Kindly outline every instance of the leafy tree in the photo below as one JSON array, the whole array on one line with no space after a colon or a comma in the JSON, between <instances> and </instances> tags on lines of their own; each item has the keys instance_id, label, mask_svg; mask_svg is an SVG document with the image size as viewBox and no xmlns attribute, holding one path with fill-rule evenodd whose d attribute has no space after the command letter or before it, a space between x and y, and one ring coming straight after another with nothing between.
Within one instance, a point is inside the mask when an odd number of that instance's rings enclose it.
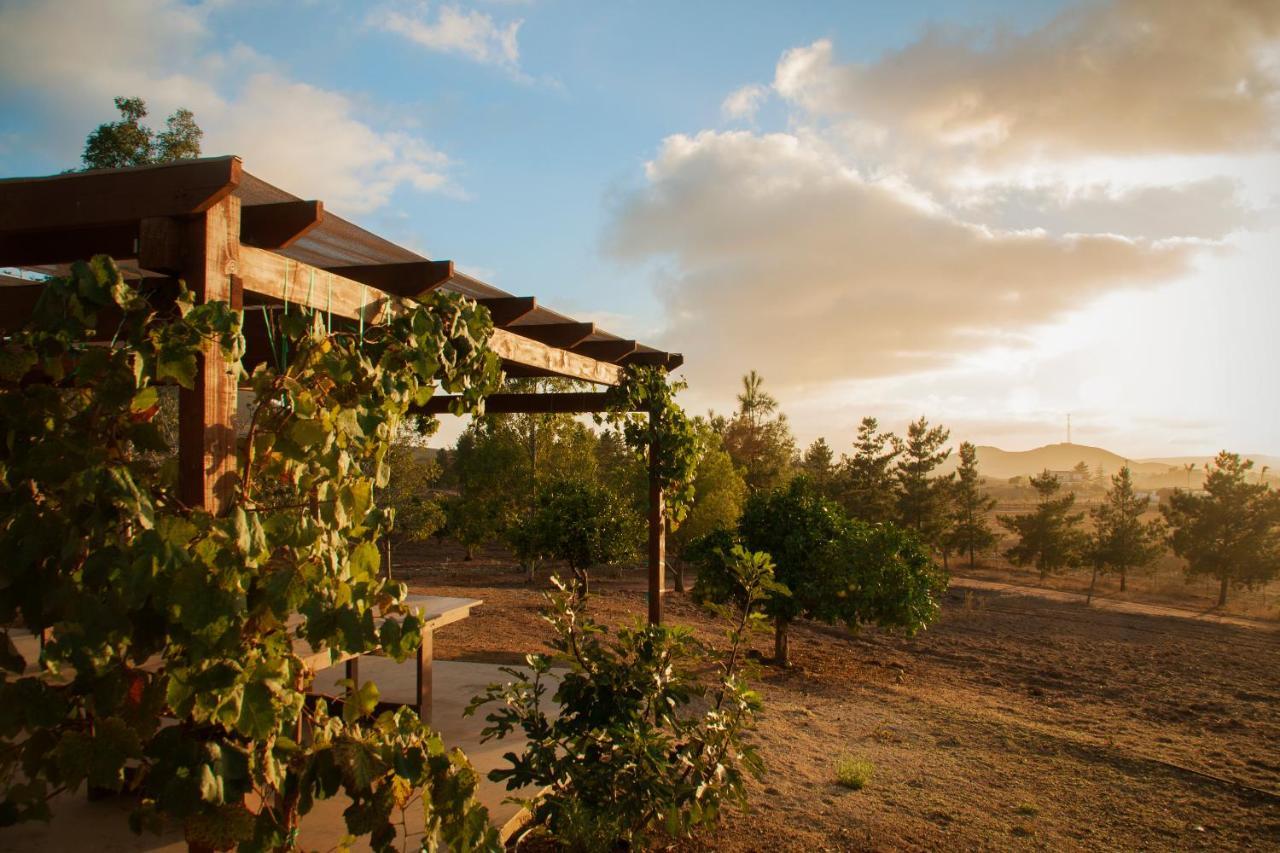
<instances>
[{"instance_id":1,"label":"leafy tree","mask_svg":"<svg viewBox=\"0 0 1280 853\"><path fill-rule=\"evenodd\" d=\"M598 565L619 563L633 556L641 536L640 520L632 510L611 491L597 483L562 479L549 482L540 487L531 511L523 522L529 552L550 559L565 560L574 576L576 593L585 597L589 592L588 568Z\"/></svg>"},{"instance_id":2,"label":"leafy tree","mask_svg":"<svg viewBox=\"0 0 1280 853\"><path fill-rule=\"evenodd\" d=\"M949 431L940 426L930 427L924 416L910 424L906 439L896 442L899 458L895 473L898 489L897 496L898 520L903 526L915 531L926 544L941 548L951 521L951 494L952 474L945 477L931 475L950 456L950 449L942 449L949 438Z\"/></svg>"},{"instance_id":3,"label":"leafy tree","mask_svg":"<svg viewBox=\"0 0 1280 853\"><path fill-rule=\"evenodd\" d=\"M662 839L687 837L695 828L714 826L726 805L746 805L746 776L761 776L764 767L748 737L761 706L759 696L747 686L745 646L750 632L758 623L758 605L773 589L769 558L737 550L725 562L733 576L737 612L721 607L719 613L730 620L728 652L716 661L687 628L646 625L622 629L613 637L589 617L577 595L550 595L547 617L554 630L553 653L528 656L529 670L506 669L513 681L493 686L473 700L466 713L494 704L483 739L503 738L517 730L526 738L520 752L505 755L511 766L490 772L493 781L506 781L509 791L531 787L540 793L524 801L532 813L532 825L550 836L560 849L585 852L646 848ZM553 689L554 712L548 713L546 694ZM553 677L553 663L568 669Z\"/></svg>"},{"instance_id":4,"label":"leafy tree","mask_svg":"<svg viewBox=\"0 0 1280 853\"><path fill-rule=\"evenodd\" d=\"M382 500L394 513L394 534L405 541L416 542L426 541L446 524L445 510L430 488L440 475L440 467L425 455L424 449L404 444L393 444L386 456L390 473Z\"/></svg>"},{"instance_id":5,"label":"leafy tree","mask_svg":"<svg viewBox=\"0 0 1280 853\"><path fill-rule=\"evenodd\" d=\"M873 525L847 519L837 504L821 497L802 476L783 489L750 495L736 534L722 529L696 543L693 550L702 565L693 591L696 601L725 602L734 594L734 579L725 562L740 539L744 547L773 556L778 588L763 605L763 611L775 625L775 660L781 665L789 664L789 626L795 619L805 617L853 628L870 623L916 631L936 616L945 584L915 535L889 524Z\"/></svg>"},{"instance_id":6,"label":"leafy tree","mask_svg":"<svg viewBox=\"0 0 1280 853\"><path fill-rule=\"evenodd\" d=\"M1020 566L1035 564L1042 580L1050 574L1070 566L1078 565L1085 542L1078 526L1084 513L1071 513L1075 500L1074 492L1055 498L1061 487L1058 477L1046 470L1040 475L1029 479L1039 498L1036 509L1032 513L998 516L999 522L1019 537L1019 541L1004 553L1013 563Z\"/></svg>"},{"instance_id":7,"label":"leafy tree","mask_svg":"<svg viewBox=\"0 0 1280 853\"><path fill-rule=\"evenodd\" d=\"M686 519L674 530L669 541L675 560L675 587L678 592L684 592L684 565L689 545L718 529L734 529L741 516L747 493L745 482L727 453L716 442L703 455L698 464L694 480L695 500Z\"/></svg>"},{"instance_id":8,"label":"leafy tree","mask_svg":"<svg viewBox=\"0 0 1280 853\"><path fill-rule=\"evenodd\" d=\"M840 473L839 500L851 518L872 523L888 522L896 516L896 488L893 465L900 452L898 439L892 433L881 432L876 417L864 417L859 426L853 456L844 458Z\"/></svg>"},{"instance_id":9,"label":"leafy tree","mask_svg":"<svg viewBox=\"0 0 1280 853\"><path fill-rule=\"evenodd\" d=\"M1280 570L1280 497L1267 484L1247 482L1248 472L1253 468L1253 460L1242 460L1239 455L1222 451L1206 471L1203 495L1176 490L1161 510L1171 530L1169 541L1175 554L1187 561L1187 573L1192 576L1208 575L1219 580L1218 606L1226 605L1229 586L1252 587L1274 578Z\"/></svg>"},{"instance_id":10,"label":"leafy tree","mask_svg":"<svg viewBox=\"0 0 1280 853\"><path fill-rule=\"evenodd\" d=\"M818 437L806 450L800 464L801 470L818 489L827 497L833 497L833 482L836 468L834 460L834 453L823 437Z\"/></svg>"},{"instance_id":11,"label":"leafy tree","mask_svg":"<svg viewBox=\"0 0 1280 853\"><path fill-rule=\"evenodd\" d=\"M85 169L116 168L168 162L180 159L197 158L200 154L200 140L204 133L196 124L193 112L181 107L167 119L165 130L158 135L140 122L148 115L144 99L117 97L114 102L121 115L120 121L101 124L87 137L82 157Z\"/></svg>"},{"instance_id":12,"label":"leafy tree","mask_svg":"<svg viewBox=\"0 0 1280 853\"><path fill-rule=\"evenodd\" d=\"M777 401L763 389L763 379L754 370L743 377L743 393L738 396L739 410L724 426L721 436L724 448L743 472L744 479L751 490L766 490L781 485L789 476L792 460L796 453L795 442L785 415L777 413Z\"/></svg>"},{"instance_id":13,"label":"leafy tree","mask_svg":"<svg viewBox=\"0 0 1280 853\"><path fill-rule=\"evenodd\" d=\"M976 448L971 442L962 442L959 451L960 462L952 492L953 520L944 542L944 549L968 554L970 568L975 565L976 554L989 550L997 543L997 537L987 522L987 514L996 506L996 500L990 497L982 488L977 461Z\"/></svg>"},{"instance_id":14,"label":"leafy tree","mask_svg":"<svg viewBox=\"0 0 1280 853\"><path fill-rule=\"evenodd\" d=\"M1098 571L1112 570L1120 576L1121 591L1126 590L1128 570L1148 566L1164 552L1162 525L1158 522L1145 523L1140 519L1148 505L1148 500L1135 494L1130 469L1126 464L1114 477L1102 503L1090 510L1094 525L1094 531L1089 541L1087 557L1094 568L1090 586L1090 598Z\"/></svg>"},{"instance_id":15,"label":"leafy tree","mask_svg":"<svg viewBox=\"0 0 1280 853\"><path fill-rule=\"evenodd\" d=\"M485 345L492 328L485 313L459 296L434 292L365 339L327 329L316 315L298 311L280 325L295 354L286 368L261 364L250 378L251 414L224 512L184 505L138 452L172 453L155 421L159 383L169 381L191 390L201 352L215 346L233 360L243 352L239 313L223 301L194 305L190 293L179 287L175 310L158 314L104 257L72 268L71 279L49 281L26 329L10 336L0 363L0 429L8 438L0 457L0 625L20 624L48 638L30 673L5 627L0 633L0 823L49 818L51 797L87 784L137 795L137 823L151 826L162 816L181 822L191 845L208 849L294 850L297 827L316 802L343 792L353 800L345 815L348 830L381 851L397 847L398 812L420 797L430 804L426 835L454 849L494 848L497 839L475 800L476 774L407 708L368 719L379 697L374 683L355 684L339 717L306 697L314 675L297 650L301 641L342 655L380 648L402 661L418 647L422 621L403 604L406 589L381 577L376 541L387 531L388 514L373 498L386 483L388 442L411 404L426 402L438 384L455 389L469 409L498 384L499 360ZM267 484L292 490L292 501L259 502ZM117 345L103 348L96 333L108 316Z\"/></svg>"},{"instance_id":16,"label":"leafy tree","mask_svg":"<svg viewBox=\"0 0 1280 853\"><path fill-rule=\"evenodd\" d=\"M532 486L525 447L520 444L518 435L502 421L487 417L474 419L460 435L451 456L451 472L458 494L445 502L449 533L466 549L465 560L473 559L477 548L497 537L508 521L530 503Z\"/></svg>"}]
</instances>

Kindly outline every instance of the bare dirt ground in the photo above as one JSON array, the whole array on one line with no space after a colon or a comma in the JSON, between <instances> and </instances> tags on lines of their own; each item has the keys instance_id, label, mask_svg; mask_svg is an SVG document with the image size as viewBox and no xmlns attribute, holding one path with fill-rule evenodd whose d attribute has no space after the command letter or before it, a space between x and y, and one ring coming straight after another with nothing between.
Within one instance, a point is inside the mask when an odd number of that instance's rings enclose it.
<instances>
[{"instance_id":1,"label":"bare dirt ground","mask_svg":"<svg viewBox=\"0 0 1280 853\"><path fill-rule=\"evenodd\" d=\"M806 623L792 629L793 669L764 668L760 685L766 706L757 737L770 774L752 787L752 812L730 816L719 830L685 846L692 850L1033 849L1280 849L1280 634L1174 616L1104 610L1033 595L957 587L949 593L940 623L913 639L870 631L856 637L841 629ZM440 658L514 662L541 648L549 633L537 615L546 578L531 588L498 552L466 564L457 549L425 547L398 549L395 575L419 590L486 599L470 619L439 632L435 651ZM615 625L645 614L642 574L634 572L621 579L593 576L592 613ZM834 763L842 753L872 761L875 775L862 791L845 790L834 782ZM707 638L718 636L718 628L684 596L670 595L667 619L692 626ZM772 638L761 635L754 645L767 655Z\"/></svg>"}]
</instances>

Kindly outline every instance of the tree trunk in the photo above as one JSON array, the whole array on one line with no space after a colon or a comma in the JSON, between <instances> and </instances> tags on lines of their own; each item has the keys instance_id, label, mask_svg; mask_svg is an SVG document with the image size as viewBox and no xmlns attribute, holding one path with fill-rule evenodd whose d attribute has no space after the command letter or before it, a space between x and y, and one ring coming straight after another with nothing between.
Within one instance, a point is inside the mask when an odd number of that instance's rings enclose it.
<instances>
[{"instance_id":1,"label":"tree trunk","mask_svg":"<svg viewBox=\"0 0 1280 853\"><path fill-rule=\"evenodd\" d=\"M465 547L465 552L464 561L471 561L474 559L476 546L473 544L467 544Z\"/></svg>"},{"instance_id":2,"label":"tree trunk","mask_svg":"<svg viewBox=\"0 0 1280 853\"><path fill-rule=\"evenodd\" d=\"M975 550L972 543L969 548L969 565L970 569L975 568Z\"/></svg>"},{"instance_id":3,"label":"tree trunk","mask_svg":"<svg viewBox=\"0 0 1280 853\"><path fill-rule=\"evenodd\" d=\"M1120 591L1125 592L1127 588L1127 572L1123 568L1120 572Z\"/></svg>"},{"instance_id":4,"label":"tree trunk","mask_svg":"<svg viewBox=\"0 0 1280 853\"><path fill-rule=\"evenodd\" d=\"M1098 571L1095 565L1092 572L1091 581L1087 595L1086 604L1090 604L1095 588ZM1122 590L1123 588L1123 579L1122 581Z\"/></svg>"},{"instance_id":5,"label":"tree trunk","mask_svg":"<svg viewBox=\"0 0 1280 853\"><path fill-rule=\"evenodd\" d=\"M578 599L583 601L589 593L589 577L586 570L571 566L571 569L574 575L576 583L575 583Z\"/></svg>"},{"instance_id":6,"label":"tree trunk","mask_svg":"<svg viewBox=\"0 0 1280 853\"><path fill-rule=\"evenodd\" d=\"M1217 604L1218 607L1223 607L1227 603L1228 591L1228 577L1224 577L1220 579L1220 586Z\"/></svg>"},{"instance_id":7,"label":"tree trunk","mask_svg":"<svg viewBox=\"0 0 1280 853\"><path fill-rule=\"evenodd\" d=\"M775 663L780 666L784 667L789 666L789 637L788 633L789 621L782 619L775 619Z\"/></svg>"},{"instance_id":8,"label":"tree trunk","mask_svg":"<svg viewBox=\"0 0 1280 853\"><path fill-rule=\"evenodd\" d=\"M676 593L685 593L684 576L684 563L683 559L677 559L672 562L672 566L674 578L674 589Z\"/></svg>"},{"instance_id":9,"label":"tree trunk","mask_svg":"<svg viewBox=\"0 0 1280 853\"><path fill-rule=\"evenodd\" d=\"M948 550L943 549L942 553L944 565L944 570L949 572L949 554Z\"/></svg>"}]
</instances>

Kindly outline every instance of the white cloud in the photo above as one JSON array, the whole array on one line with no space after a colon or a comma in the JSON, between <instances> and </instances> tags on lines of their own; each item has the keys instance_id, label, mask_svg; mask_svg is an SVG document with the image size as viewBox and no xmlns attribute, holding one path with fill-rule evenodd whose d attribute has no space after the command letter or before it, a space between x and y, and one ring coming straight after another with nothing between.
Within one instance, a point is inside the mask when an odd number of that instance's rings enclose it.
<instances>
[{"instance_id":1,"label":"white cloud","mask_svg":"<svg viewBox=\"0 0 1280 853\"><path fill-rule=\"evenodd\" d=\"M400 35L432 51L460 55L480 63L500 66L519 76L519 57L518 32L524 21L517 20L499 24L490 14L476 10L465 10L449 4L438 7L433 20L428 4L419 4L410 12L389 8L378 9L370 17L370 23L383 30Z\"/></svg>"},{"instance_id":2,"label":"white cloud","mask_svg":"<svg viewBox=\"0 0 1280 853\"><path fill-rule=\"evenodd\" d=\"M767 88L758 84L750 84L742 87L729 94L722 103L721 108L722 115L728 119L743 120L749 120L754 118L756 113L769 92Z\"/></svg>"},{"instance_id":3,"label":"white cloud","mask_svg":"<svg viewBox=\"0 0 1280 853\"><path fill-rule=\"evenodd\" d=\"M1185 269L1192 248L1180 242L1155 243L1109 235L1052 236L1040 230L993 229L965 222L900 182L868 180L829 147L799 135L705 131L695 136L671 136L646 171L648 186L620 207L611 248L623 258L671 257L677 270L661 288L669 319L668 344L690 355L690 371L701 380L724 386L749 365L768 369L771 380L786 386L811 386L846 377L907 373L940 366L973 345L974 337L989 340L1052 318L1114 288L1151 285Z\"/></svg>"},{"instance_id":4,"label":"white cloud","mask_svg":"<svg viewBox=\"0 0 1280 853\"><path fill-rule=\"evenodd\" d=\"M0 29L0 88L27 95L38 93L48 106L44 126L30 127L26 145L53 138L53 154L74 165L85 134L98 122L111 119L111 99L118 95L138 95L147 99L153 124L180 105L192 109L206 134L202 148L206 154L239 153L251 173L302 196L321 198L334 212L359 213L381 207L400 186L423 192L458 192L449 182L447 157L405 131L378 129L362 117L358 102L350 95L297 81L243 45L217 46L211 29L209 5L192 6L173 0L125 0L110 4L81 0L74 3L16 3L5 10L5 26Z\"/></svg>"}]
</instances>

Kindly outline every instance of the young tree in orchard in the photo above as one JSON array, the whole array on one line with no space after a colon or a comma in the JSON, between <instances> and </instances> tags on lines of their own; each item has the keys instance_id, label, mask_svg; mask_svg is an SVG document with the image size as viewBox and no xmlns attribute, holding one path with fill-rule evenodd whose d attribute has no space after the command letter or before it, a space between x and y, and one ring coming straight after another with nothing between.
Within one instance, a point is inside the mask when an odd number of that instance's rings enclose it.
<instances>
[{"instance_id":1,"label":"young tree in orchard","mask_svg":"<svg viewBox=\"0 0 1280 853\"><path fill-rule=\"evenodd\" d=\"M1219 581L1218 607L1226 605L1229 587L1252 587L1274 578L1280 570L1280 495L1265 484L1247 481L1253 460L1242 460L1239 454L1222 451L1206 469L1203 495L1176 490L1161 510L1170 530L1169 541L1175 554L1187 561L1187 573L1191 576L1209 575Z\"/></svg>"},{"instance_id":2,"label":"young tree in orchard","mask_svg":"<svg viewBox=\"0 0 1280 853\"><path fill-rule=\"evenodd\" d=\"M970 568L974 567L977 554L988 550L996 545L997 537L988 524L987 516L996 504L996 499L989 497L983 488L978 468L976 448L971 442L963 442L959 449L960 462L952 490L952 524L945 538L944 549L968 555Z\"/></svg>"},{"instance_id":3,"label":"young tree in orchard","mask_svg":"<svg viewBox=\"0 0 1280 853\"><path fill-rule=\"evenodd\" d=\"M1113 477L1102 503L1089 510L1094 523L1094 530L1089 539L1087 556L1094 569L1090 587L1090 599L1099 571L1113 571L1119 575L1121 592L1127 588L1127 575L1130 570L1148 566L1164 552L1164 529L1158 521L1142 522L1141 517L1148 507L1147 497L1135 494L1130 468L1126 465Z\"/></svg>"},{"instance_id":4,"label":"young tree in orchard","mask_svg":"<svg viewBox=\"0 0 1280 853\"><path fill-rule=\"evenodd\" d=\"M527 477L527 455L516 434L502 421L487 417L474 419L460 435L451 456L451 474L458 493L444 504L450 533L466 550L465 560L473 560L477 548L495 538L502 532L505 521L521 506L526 506L530 496L512 487L512 482L524 482L521 477Z\"/></svg>"},{"instance_id":5,"label":"young tree in orchard","mask_svg":"<svg viewBox=\"0 0 1280 853\"><path fill-rule=\"evenodd\" d=\"M677 592L685 592L684 573L687 551L690 544L719 529L732 529L737 526L747 495L746 483L716 439L712 436L707 438L708 446L696 465L694 484L694 500L684 521L673 530L668 542L673 559L674 583Z\"/></svg>"},{"instance_id":6,"label":"young tree in orchard","mask_svg":"<svg viewBox=\"0 0 1280 853\"><path fill-rule=\"evenodd\" d=\"M849 520L837 504L822 497L802 476L784 488L750 495L736 532L721 530L700 540L694 548L701 567L693 594L698 601L724 602L732 595L732 575L726 571L725 560L735 544L770 555L775 563L775 578L781 587L762 607L775 626L775 661L781 665L789 664L789 627L796 618L808 618L855 627L866 622L915 631L936 616L939 599L945 585L917 537L890 524L872 525Z\"/></svg>"},{"instance_id":7,"label":"young tree in orchard","mask_svg":"<svg viewBox=\"0 0 1280 853\"><path fill-rule=\"evenodd\" d=\"M157 134L140 122L148 115L144 99L117 97L114 102L121 115L120 121L101 124L87 137L82 157L85 169L116 168L152 164L199 157L203 132L196 123L192 111L180 107L166 120L166 129Z\"/></svg>"},{"instance_id":8,"label":"young tree in orchard","mask_svg":"<svg viewBox=\"0 0 1280 853\"><path fill-rule=\"evenodd\" d=\"M573 479L560 479L540 485L531 511L516 523L522 530L528 549L546 559L564 560L575 578L574 588L577 595L584 597L589 594L589 569L593 566L623 562L634 555L642 536L640 518L612 492L598 483Z\"/></svg>"},{"instance_id":9,"label":"young tree in orchard","mask_svg":"<svg viewBox=\"0 0 1280 853\"><path fill-rule=\"evenodd\" d=\"M410 542L425 542L446 524L445 510L431 490L440 473L439 465L425 455L425 448L402 443L393 445L388 452L387 459L390 474L382 499L394 512L393 534L395 538Z\"/></svg>"},{"instance_id":10,"label":"young tree in orchard","mask_svg":"<svg viewBox=\"0 0 1280 853\"><path fill-rule=\"evenodd\" d=\"M216 353L235 363L243 352L242 313L223 301L200 303L180 285L171 308L159 313L105 256L48 282L26 327L8 336L0 370L0 505L0 689L0 824L50 818L57 794L85 786L130 793L138 826L156 827L164 817L181 825L192 849L296 850L299 825L319 800L346 795L345 828L377 849L399 848L404 809L419 798L428 803L426 835L453 850L496 849L496 833L475 801L476 773L407 707L370 718L379 696L372 681L353 685L340 716L332 716L329 701L307 697L315 676L303 643L342 655L380 650L402 662L420 645L422 619L404 603L405 588L381 576L377 541L388 532L388 512L376 502L388 478L386 453L410 406L425 403L440 384L460 396L459 415L497 387L500 363L486 345L493 328L486 313L456 294L429 292L366 336L329 329L317 313L298 311L278 320L292 355L287 365L260 364L246 380L250 390L248 426L218 510L185 504L142 453L173 453L157 423L160 383L193 390L200 359ZM45 642L30 663L17 654L12 627L18 623ZM114 346L102 346L98 330L112 328Z\"/></svg>"},{"instance_id":11,"label":"young tree in orchard","mask_svg":"<svg viewBox=\"0 0 1280 853\"><path fill-rule=\"evenodd\" d=\"M1018 542L1004 553L1016 566L1035 565L1042 580L1050 574L1080 563L1085 542L1079 526L1084 514L1071 512L1076 498L1074 492L1055 498L1061 488L1059 478L1046 470L1040 475L1029 479L1039 498L1036 509L1030 513L998 516L999 523L1018 536Z\"/></svg>"},{"instance_id":12,"label":"young tree in orchard","mask_svg":"<svg viewBox=\"0 0 1280 853\"><path fill-rule=\"evenodd\" d=\"M766 490L782 484L789 475L796 448L785 414L775 414L778 402L763 389L763 379L753 370L743 378L743 393L738 396L739 410L725 425L721 437L725 449L741 470L749 488L753 490Z\"/></svg>"},{"instance_id":13,"label":"young tree in orchard","mask_svg":"<svg viewBox=\"0 0 1280 853\"><path fill-rule=\"evenodd\" d=\"M940 426L931 427L924 416L909 425L907 438L896 442L899 455L896 471L898 520L901 525L916 532L923 542L940 550L951 523L952 475L934 476L935 471L949 456L951 451L943 447L949 438L949 431Z\"/></svg>"},{"instance_id":14,"label":"young tree in orchard","mask_svg":"<svg viewBox=\"0 0 1280 853\"><path fill-rule=\"evenodd\" d=\"M859 424L853 455L844 459L838 477L839 500L850 517L871 523L887 522L894 518L896 511L894 463L900 452L898 439L892 433L880 431L877 418L865 416Z\"/></svg>"}]
</instances>

